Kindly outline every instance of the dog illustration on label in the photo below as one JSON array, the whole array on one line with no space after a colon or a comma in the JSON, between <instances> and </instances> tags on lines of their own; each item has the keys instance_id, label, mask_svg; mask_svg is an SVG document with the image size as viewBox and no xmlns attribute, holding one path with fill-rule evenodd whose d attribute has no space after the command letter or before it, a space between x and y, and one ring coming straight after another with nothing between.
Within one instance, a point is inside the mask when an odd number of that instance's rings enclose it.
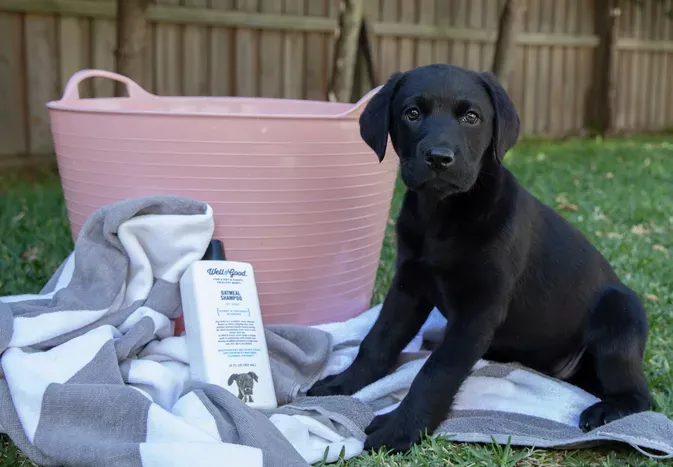
<instances>
[{"instance_id":1,"label":"dog illustration on label","mask_svg":"<svg viewBox=\"0 0 673 467\"><path fill-rule=\"evenodd\" d=\"M231 375L228 380L228 385L231 386L235 381L238 388L238 398L244 402L254 402L252 397L253 395L253 387L255 382L258 382L258 376L253 372L251 371L247 373L235 374Z\"/></svg>"}]
</instances>

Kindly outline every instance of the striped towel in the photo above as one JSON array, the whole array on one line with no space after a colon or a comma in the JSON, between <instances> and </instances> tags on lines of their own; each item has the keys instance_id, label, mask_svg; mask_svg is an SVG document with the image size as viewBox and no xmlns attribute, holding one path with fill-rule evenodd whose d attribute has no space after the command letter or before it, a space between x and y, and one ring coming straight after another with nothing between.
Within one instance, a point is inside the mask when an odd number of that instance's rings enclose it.
<instances>
[{"instance_id":1,"label":"striped towel","mask_svg":"<svg viewBox=\"0 0 673 467\"><path fill-rule=\"evenodd\" d=\"M237 465L275 467L305 466L322 460L335 461L341 455L349 459L362 453L364 429L376 414L390 411L398 404L427 356L422 340L446 324L436 310L416 338L409 344L394 372L350 397L311 398L303 395L317 380L343 370L353 361L360 342L378 316L378 306L349 321L312 327L287 325L265 326L279 408L272 410L252 410L227 389L190 380L185 338L173 336L174 319L181 314L178 280L189 264L203 256L214 230L212 207L204 203L179 197L163 196L127 200L101 208L86 221L73 250L39 294L0 297L0 428L31 460L42 465L131 466L185 466L197 459L200 466ZM513 365L499 365L479 361L459 394L453 412L437 431L459 441L498 442L545 447L590 446L603 441L624 441L650 455L673 455L673 422L654 411L633 415L584 435L576 426L580 412L596 399L579 389Z\"/></svg>"}]
</instances>

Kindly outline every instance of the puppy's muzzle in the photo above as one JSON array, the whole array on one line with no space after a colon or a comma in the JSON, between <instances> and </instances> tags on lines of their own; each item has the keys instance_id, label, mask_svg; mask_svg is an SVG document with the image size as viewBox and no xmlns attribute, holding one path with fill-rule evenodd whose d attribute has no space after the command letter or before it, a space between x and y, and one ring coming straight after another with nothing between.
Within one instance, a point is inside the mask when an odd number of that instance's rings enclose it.
<instances>
[{"instance_id":1,"label":"puppy's muzzle","mask_svg":"<svg viewBox=\"0 0 673 467\"><path fill-rule=\"evenodd\" d=\"M434 171L439 173L449 168L455 162L455 155L449 148L433 147L426 150L424 154L424 158L427 165Z\"/></svg>"}]
</instances>

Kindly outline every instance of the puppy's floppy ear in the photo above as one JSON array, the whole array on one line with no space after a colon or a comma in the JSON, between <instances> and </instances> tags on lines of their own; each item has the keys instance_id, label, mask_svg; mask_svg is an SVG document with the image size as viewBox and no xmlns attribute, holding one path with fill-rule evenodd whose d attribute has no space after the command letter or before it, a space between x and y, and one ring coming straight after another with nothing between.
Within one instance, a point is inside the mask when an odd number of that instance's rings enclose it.
<instances>
[{"instance_id":1,"label":"puppy's floppy ear","mask_svg":"<svg viewBox=\"0 0 673 467\"><path fill-rule=\"evenodd\" d=\"M387 144L390 122L390 105L397 89L397 84L404 74L400 72L396 72L391 75L386 83L372 98L368 103L359 118L360 130L360 134L363 141L371 147L377 155L380 162L384 159Z\"/></svg>"},{"instance_id":2,"label":"puppy's floppy ear","mask_svg":"<svg viewBox=\"0 0 673 467\"><path fill-rule=\"evenodd\" d=\"M494 155L499 163L502 163L505 153L516 144L520 131L520 119L517 111L511 99L494 74L490 72L481 72L480 76L485 87L490 96L493 108L495 113L494 118L492 144Z\"/></svg>"},{"instance_id":3,"label":"puppy's floppy ear","mask_svg":"<svg viewBox=\"0 0 673 467\"><path fill-rule=\"evenodd\" d=\"M258 376L253 372L251 371L247 374L249 374L249 376L253 378L255 382L258 382Z\"/></svg>"},{"instance_id":4,"label":"puppy's floppy ear","mask_svg":"<svg viewBox=\"0 0 673 467\"><path fill-rule=\"evenodd\" d=\"M233 374L229 377L228 382L229 387L238 377L238 374Z\"/></svg>"}]
</instances>

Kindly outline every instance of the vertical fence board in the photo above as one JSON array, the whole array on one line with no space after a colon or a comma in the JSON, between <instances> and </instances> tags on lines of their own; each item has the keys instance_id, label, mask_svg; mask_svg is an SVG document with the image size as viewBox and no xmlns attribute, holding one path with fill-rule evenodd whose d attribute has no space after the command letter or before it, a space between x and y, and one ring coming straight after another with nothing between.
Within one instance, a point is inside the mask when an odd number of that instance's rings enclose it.
<instances>
[{"instance_id":1,"label":"vertical fence board","mask_svg":"<svg viewBox=\"0 0 673 467\"><path fill-rule=\"evenodd\" d=\"M260 53L259 64L260 82L259 95L263 97L273 97L277 98L282 97L283 93L283 35L277 31L261 31L259 41L260 46L259 55ZM260 11L267 13L282 13L282 2L278 0L261 0Z\"/></svg>"},{"instance_id":2,"label":"vertical fence board","mask_svg":"<svg viewBox=\"0 0 673 467\"><path fill-rule=\"evenodd\" d=\"M615 104L614 125L616 130L620 130L624 127L625 113L624 98L625 88L624 75L625 77L626 65L624 53L625 52L617 50L616 70L617 78L615 82Z\"/></svg>"},{"instance_id":3,"label":"vertical fence board","mask_svg":"<svg viewBox=\"0 0 673 467\"><path fill-rule=\"evenodd\" d=\"M155 60L154 58L156 53L155 44L156 34L155 36L156 24L152 22L147 22L147 30L145 39L146 41L143 53L142 62L143 60L142 82L140 84L148 91L154 93L156 92Z\"/></svg>"},{"instance_id":4,"label":"vertical fence board","mask_svg":"<svg viewBox=\"0 0 673 467\"><path fill-rule=\"evenodd\" d=\"M563 82L564 60L564 46L552 46L550 52L550 75L551 79L549 85L549 106L550 110L549 117L549 135L561 135L565 133L564 123L564 86ZM552 28L554 33L560 34L565 32L565 8L566 0L555 0L554 4Z\"/></svg>"},{"instance_id":5,"label":"vertical fence board","mask_svg":"<svg viewBox=\"0 0 673 467\"><path fill-rule=\"evenodd\" d=\"M564 49L564 71L563 76L564 96L569 96L565 99L564 106L564 122L563 126L565 134L572 134L576 132L577 128L575 125L575 101L574 96L576 92L576 63L577 47L570 46ZM564 31L568 34L574 34L577 30L577 24L579 13L579 6L577 0L567 0L565 16Z\"/></svg>"},{"instance_id":6,"label":"vertical fence board","mask_svg":"<svg viewBox=\"0 0 673 467\"><path fill-rule=\"evenodd\" d=\"M28 96L29 148L30 154L53 154L53 145L48 110L46 106L46 102L59 98L59 77L57 26L55 17L32 15L25 15L25 35L27 70Z\"/></svg>"},{"instance_id":7,"label":"vertical fence board","mask_svg":"<svg viewBox=\"0 0 673 467\"><path fill-rule=\"evenodd\" d=\"M667 98L664 100L665 104L664 117L665 124L664 128L669 129L673 129L673 80L667 78L673 74L673 53L666 52L665 67L666 72L665 77ZM663 37L667 41L673 41L673 19L667 15L673 15L673 0L667 0L664 7L667 13L663 20L665 24Z\"/></svg>"},{"instance_id":8,"label":"vertical fence board","mask_svg":"<svg viewBox=\"0 0 673 467\"><path fill-rule=\"evenodd\" d=\"M508 84L507 90L511 97L522 120L524 116L524 109L526 88L525 73L525 48L521 46L517 46L517 51Z\"/></svg>"},{"instance_id":9,"label":"vertical fence board","mask_svg":"<svg viewBox=\"0 0 673 467\"><path fill-rule=\"evenodd\" d=\"M539 46L537 51L538 67L538 77L536 89L536 98L537 102L535 132L546 135L550 133L550 114L552 110L550 104L550 93L552 89L550 84L551 50L551 46ZM561 0L539 0L537 12L538 16L537 30L544 34L550 34L552 30L552 25L554 10L554 4Z\"/></svg>"},{"instance_id":10,"label":"vertical fence board","mask_svg":"<svg viewBox=\"0 0 673 467\"><path fill-rule=\"evenodd\" d=\"M582 46L575 47L575 54L574 59L575 63L574 90L573 96L574 104L574 114L573 116L574 126L580 133L584 126L586 107L586 87L591 78L587 79L587 72L591 75L591 67L587 70L586 57L587 48ZM586 30L584 17L587 16L587 4L585 0L575 0L577 4L576 11L576 18L573 31L577 35L586 35Z\"/></svg>"},{"instance_id":11,"label":"vertical fence board","mask_svg":"<svg viewBox=\"0 0 673 467\"><path fill-rule=\"evenodd\" d=\"M434 62L433 49L433 40L419 39L416 45L416 66L420 66L432 64ZM419 0L418 21L421 24L433 24L435 17L435 0Z\"/></svg>"},{"instance_id":12,"label":"vertical fence board","mask_svg":"<svg viewBox=\"0 0 673 467\"><path fill-rule=\"evenodd\" d=\"M237 30L235 39L236 49L235 69L236 71L236 95L241 96L256 96L259 92L259 68L258 64L259 44L259 31L246 28L241 28ZM254 12L258 10L259 5L258 0L237 0L236 4L238 11Z\"/></svg>"},{"instance_id":13,"label":"vertical fence board","mask_svg":"<svg viewBox=\"0 0 673 467\"><path fill-rule=\"evenodd\" d=\"M209 94L208 69L209 45L208 36L208 28L197 25L185 25L182 29L182 68L183 94L193 96L202 96ZM207 7L207 0L182 0L182 5L204 8Z\"/></svg>"},{"instance_id":14,"label":"vertical fence board","mask_svg":"<svg viewBox=\"0 0 673 467\"><path fill-rule=\"evenodd\" d=\"M579 23L580 27L579 32L583 35L590 35L594 33L594 1L580 0L579 5L581 9L581 14L579 18Z\"/></svg>"},{"instance_id":15,"label":"vertical fence board","mask_svg":"<svg viewBox=\"0 0 673 467\"><path fill-rule=\"evenodd\" d=\"M327 47L325 35L322 33L306 33L306 57L305 61L306 85L306 95L307 99L325 100L327 96L327 80L326 51ZM306 0L307 15L323 17L327 15L327 9L326 0Z\"/></svg>"},{"instance_id":16,"label":"vertical fence board","mask_svg":"<svg viewBox=\"0 0 673 467\"><path fill-rule=\"evenodd\" d=\"M0 13L0 104L2 108L0 112L0 157L23 155L28 153L26 127L26 114L25 103L27 81L24 72L25 68L21 45L24 37L22 17L18 14L10 14Z\"/></svg>"},{"instance_id":17,"label":"vertical fence board","mask_svg":"<svg viewBox=\"0 0 673 467\"><path fill-rule=\"evenodd\" d=\"M326 67L326 77L325 81L326 85L325 89L327 89L328 76L331 78L336 40L336 31L333 31L324 35L326 49L325 53L326 57L325 63ZM334 20L334 25L338 24L340 0L327 0L326 8L327 8L326 16Z\"/></svg>"},{"instance_id":18,"label":"vertical fence board","mask_svg":"<svg viewBox=\"0 0 673 467\"><path fill-rule=\"evenodd\" d=\"M283 96L289 98L302 98L304 87L303 58L305 53L305 43L303 34L298 32L287 32L283 39ZM284 0L284 13L294 15L303 15L304 11L304 4L303 0Z\"/></svg>"},{"instance_id":19,"label":"vertical fence board","mask_svg":"<svg viewBox=\"0 0 673 467\"><path fill-rule=\"evenodd\" d=\"M505 3L501 0L481 0L481 9L484 13L482 20L481 27L483 29L491 31L498 31L499 16ZM485 43L481 45L481 59L480 70L491 70L492 66L495 43ZM518 48L515 52L518 55L520 51ZM515 56L514 62L515 64L517 59Z\"/></svg>"},{"instance_id":20,"label":"vertical fence board","mask_svg":"<svg viewBox=\"0 0 673 467\"><path fill-rule=\"evenodd\" d=\"M661 82L661 64L663 53L659 52L653 52L650 56L650 80L652 89L648 96L647 128L650 129L655 130L659 129L660 125L658 121L658 111L659 103L663 94Z\"/></svg>"},{"instance_id":21,"label":"vertical fence board","mask_svg":"<svg viewBox=\"0 0 673 467\"><path fill-rule=\"evenodd\" d=\"M586 121L587 103L589 97L590 89L593 78L593 64L594 48L590 47L582 47L580 50L580 69L581 85L578 91L578 128L583 129L585 128Z\"/></svg>"},{"instance_id":22,"label":"vertical fence board","mask_svg":"<svg viewBox=\"0 0 673 467\"><path fill-rule=\"evenodd\" d=\"M397 40L392 37L382 37L380 41L380 55L379 59L381 80L384 81L388 79L393 72L400 70L399 57ZM398 18L398 12L397 8L398 4L397 0L381 0L381 19L385 22L396 22Z\"/></svg>"},{"instance_id":23,"label":"vertical fence board","mask_svg":"<svg viewBox=\"0 0 673 467\"><path fill-rule=\"evenodd\" d=\"M234 79L232 77L235 73L233 48L234 44L233 35L233 29L220 27L212 27L210 33L210 49L209 86L211 95L218 96L228 96L234 93L233 84ZM215 10L231 10L234 5L234 0L210 0L210 7Z\"/></svg>"},{"instance_id":24,"label":"vertical fence board","mask_svg":"<svg viewBox=\"0 0 673 467\"><path fill-rule=\"evenodd\" d=\"M525 48L521 45L517 45L515 52L514 62L510 72L507 90L521 118L523 115L525 87ZM500 0L498 3L498 9L494 17L491 21L491 29L497 30L501 15L505 5L506 0ZM493 62L494 44L491 48L491 56L488 62L488 70L492 69Z\"/></svg>"},{"instance_id":25,"label":"vertical fence board","mask_svg":"<svg viewBox=\"0 0 673 467\"><path fill-rule=\"evenodd\" d=\"M538 66L539 68L538 47L532 46L525 46L525 67L526 71L525 80L527 84L525 91L524 101L523 124L523 130L524 134L534 134L537 128L536 122L541 114L537 99L537 88L539 85ZM528 0L527 8L524 19L525 29L528 32L536 32L539 26L539 0Z\"/></svg>"},{"instance_id":26,"label":"vertical fence board","mask_svg":"<svg viewBox=\"0 0 673 467\"><path fill-rule=\"evenodd\" d=\"M481 22L483 13L481 7L483 6L479 0L470 0L467 7L468 15L467 27L471 29L481 29ZM481 68L481 47L479 43L472 41L468 41L466 49L466 66L471 69L478 70Z\"/></svg>"},{"instance_id":27,"label":"vertical fence board","mask_svg":"<svg viewBox=\"0 0 673 467\"><path fill-rule=\"evenodd\" d=\"M650 78L650 70L652 58L652 53L648 51L644 51L639 54L641 58L639 70L640 74L639 81L640 85L639 87L637 116L638 122L637 129L643 129L647 127L648 119L649 96L654 92ZM653 2L644 2L642 8L642 12L640 16L640 39L646 39L650 33L649 26L650 7ZM643 86L642 83L647 83L647 86Z\"/></svg>"},{"instance_id":28,"label":"vertical fence board","mask_svg":"<svg viewBox=\"0 0 673 467\"><path fill-rule=\"evenodd\" d=\"M625 123L625 129L632 130L635 126L635 118L636 114L635 110L636 106L638 78L638 70L634 68L638 65L636 58L636 53L632 51L624 51L623 53L625 57L627 66L625 75L623 77L627 85L625 95L626 116Z\"/></svg>"},{"instance_id":29,"label":"vertical fence board","mask_svg":"<svg viewBox=\"0 0 673 467\"><path fill-rule=\"evenodd\" d=\"M667 0L657 0L654 6L655 10L654 15L654 27L653 36L652 36L654 40L665 40L666 30L666 25L665 21L667 14Z\"/></svg>"},{"instance_id":30,"label":"vertical fence board","mask_svg":"<svg viewBox=\"0 0 673 467\"><path fill-rule=\"evenodd\" d=\"M178 95L182 94L182 74L184 67L182 63L181 42L180 26L172 24L158 24L155 29L155 48L156 52L155 59L156 66L155 71L156 92L161 95ZM156 0L156 3L170 5L179 5L179 0Z\"/></svg>"},{"instance_id":31,"label":"vertical fence board","mask_svg":"<svg viewBox=\"0 0 673 467\"><path fill-rule=\"evenodd\" d=\"M673 84L670 79L666 79L667 89L667 97L664 102L667 103L663 106L665 107L664 111L665 113L664 118L665 124L664 128L669 129L673 129ZM666 76L671 76L673 73L673 54L667 52L666 57L666 63L665 67L666 71Z\"/></svg>"},{"instance_id":32,"label":"vertical fence board","mask_svg":"<svg viewBox=\"0 0 673 467\"><path fill-rule=\"evenodd\" d=\"M659 115L658 120L660 123L660 128L665 130L671 123L668 116L668 110L670 107L669 99L673 92L672 85L672 80L668 77L673 74L673 69L670 64L671 52L664 52L661 57L662 63L661 73L662 93L659 109ZM669 31L673 30L671 23L673 20L667 16L670 10L673 15L673 1L668 0L662 3L662 11L659 17L659 23L662 25L659 32L659 38L663 41L670 40Z\"/></svg>"},{"instance_id":33,"label":"vertical fence board","mask_svg":"<svg viewBox=\"0 0 673 467\"><path fill-rule=\"evenodd\" d=\"M617 51L619 65L619 77L616 84L617 88L617 104L618 112L616 122L617 127L620 131L625 130L629 127L629 117L630 88L631 58L629 52L618 48ZM630 23L631 21L630 4L628 3L623 6L621 15L619 21L618 38L624 37L628 37L631 27Z\"/></svg>"},{"instance_id":34,"label":"vertical fence board","mask_svg":"<svg viewBox=\"0 0 673 467\"><path fill-rule=\"evenodd\" d=\"M566 47L564 50L563 89L563 95L566 96L563 103L563 130L565 134L575 133L576 127L574 123L575 105L575 101L573 97L576 90L575 82L576 70L576 54L577 48L573 47Z\"/></svg>"},{"instance_id":35,"label":"vertical fence board","mask_svg":"<svg viewBox=\"0 0 673 467\"><path fill-rule=\"evenodd\" d=\"M109 20L95 20L93 23L93 29L92 34L93 38L92 51L93 64L94 68L110 71L115 71L115 57L114 53L116 48L116 26L114 22ZM95 97L112 97L114 94L114 82L107 79L93 78L93 93Z\"/></svg>"},{"instance_id":36,"label":"vertical fence board","mask_svg":"<svg viewBox=\"0 0 673 467\"><path fill-rule=\"evenodd\" d=\"M521 121L522 133L526 135L533 134L535 130L536 106L535 86L534 84L537 78L537 62L534 46L523 46L522 54L524 57L524 82L525 84L523 96L523 103L521 111Z\"/></svg>"},{"instance_id":37,"label":"vertical fence board","mask_svg":"<svg viewBox=\"0 0 673 467\"><path fill-rule=\"evenodd\" d=\"M399 41L399 67L400 71L406 71L412 69L415 65L415 39L409 38L401 38ZM416 0L408 0L400 2L399 11L398 22L405 23L414 23L415 21Z\"/></svg>"},{"instance_id":38,"label":"vertical fence board","mask_svg":"<svg viewBox=\"0 0 673 467\"><path fill-rule=\"evenodd\" d=\"M90 24L88 19L82 19L70 17L63 17L60 19L59 36L60 56L60 74L61 90L64 88L66 83L74 73L82 69L90 67L89 58L91 55L90 44ZM80 97L92 97L92 92L91 81L88 80L80 85Z\"/></svg>"},{"instance_id":39,"label":"vertical fence board","mask_svg":"<svg viewBox=\"0 0 673 467\"><path fill-rule=\"evenodd\" d=\"M451 12L450 8L451 4L448 0L435 0L435 25L444 26L451 24ZM450 63L450 45L448 40L444 39L439 39L434 42L433 57L433 63Z\"/></svg>"},{"instance_id":40,"label":"vertical fence board","mask_svg":"<svg viewBox=\"0 0 673 467\"><path fill-rule=\"evenodd\" d=\"M633 129L637 128L639 124L638 118L639 102L639 90L640 72L639 68L642 66L640 53L635 52L629 52L631 59L631 69L629 98L629 119L628 128ZM631 33L632 37L640 37L640 28L641 8L632 4L631 13Z\"/></svg>"},{"instance_id":41,"label":"vertical fence board","mask_svg":"<svg viewBox=\"0 0 673 467\"><path fill-rule=\"evenodd\" d=\"M662 123L659 119L659 110L664 92L663 78L661 75L663 68L663 60L665 53L661 52L652 52L651 75L653 91L650 95L649 116L648 115L650 129L657 130L662 127ZM663 9L663 2L657 0L651 8L650 28L651 26L650 40L654 40L659 41L661 36L660 32L661 18L664 14Z\"/></svg>"},{"instance_id":42,"label":"vertical fence board","mask_svg":"<svg viewBox=\"0 0 673 467\"><path fill-rule=\"evenodd\" d=\"M468 1L472 0L454 0L452 7L452 25L458 27L462 27L464 28L467 23L468 15ZM460 66L466 66L467 62L466 57L466 45L464 40L452 40L451 56L452 64Z\"/></svg>"}]
</instances>

